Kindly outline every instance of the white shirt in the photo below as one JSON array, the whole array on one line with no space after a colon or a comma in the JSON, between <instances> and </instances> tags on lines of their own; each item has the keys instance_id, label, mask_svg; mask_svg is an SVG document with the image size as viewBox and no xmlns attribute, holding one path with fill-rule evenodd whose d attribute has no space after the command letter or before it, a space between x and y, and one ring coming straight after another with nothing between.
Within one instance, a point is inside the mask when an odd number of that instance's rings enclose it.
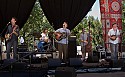
<instances>
[{"instance_id":1,"label":"white shirt","mask_svg":"<svg viewBox=\"0 0 125 77\"><path fill-rule=\"evenodd\" d=\"M110 36L114 35L119 36L120 34L119 30L118 29L115 31L112 29L110 29L108 33L108 36ZM119 43L119 38L117 37L115 41L114 39L114 41L109 38L109 43L115 44Z\"/></svg>"},{"instance_id":2,"label":"white shirt","mask_svg":"<svg viewBox=\"0 0 125 77\"><path fill-rule=\"evenodd\" d=\"M50 41L48 35L44 33L42 33L40 39L41 41L45 41L43 40L48 39L48 41Z\"/></svg>"}]
</instances>

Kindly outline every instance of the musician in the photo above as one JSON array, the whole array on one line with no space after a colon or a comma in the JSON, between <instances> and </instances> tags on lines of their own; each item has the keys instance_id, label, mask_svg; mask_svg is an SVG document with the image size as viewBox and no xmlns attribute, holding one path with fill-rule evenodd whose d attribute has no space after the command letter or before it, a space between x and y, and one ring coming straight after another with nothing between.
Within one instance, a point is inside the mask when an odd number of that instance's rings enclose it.
<instances>
[{"instance_id":1,"label":"musician","mask_svg":"<svg viewBox=\"0 0 125 77\"><path fill-rule=\"evenodd\" d=\"M110 46L111 54L111 58L115 60L115 62L118 58L118 44L120 41L120 37L119 39L120 33L119 31L116 23L113 23L112 25L112 29L109 30L108 34Z\"/></svg>"},{"instance_id":2,"label":"musician","mask_svg":"<svg viewBox=\"0 0 125 77\"><path fill-rule=\"evenodd\" d=\"M47 50L47 42L48 44L50 41L48 35L48 29L46 28L44 28L41 34L40 41L42 44L38 44L42 47L42 49L39 50L41 51ZM45 45L46 45L46 46L45 46ZM43 46L44 46L44 47L43 47Z\"/></svg>"},{"instance_id":3,"label":"musician","mask_svg":"<svg viewBox=\"0 0 125 77\"><path fill-rule=\"evenodd\" d=\"M42 33L41 34L40 40L46 42L50 41L47 39L49 39L48 34L48 29L46 28L44 28Z\"/></svg>"},{"instance_id":4,"label":"musician","mask_svg":"<svg viewBox=\"0 0 125 77\"><path fill-rule=\"evenodd\" d=\"M16 24L17 20L15 17L12 17L11 22L11 24L9 24L7 30L5 34L5 38L8 39L7 42L7 59L10 59L10 52L12 45L13 47L13 58L16 59L17 57L17 48L18 42L19 30L19 26Z\"/></svg>"},{"instance_id":5,"label":"musician","mask_svg":"<svg viewBox=\"0 0 125 77\"><path fill-rule=\"evenodd\" d=\"M57 48L59 52L59 58L65 61L65 63L68 57L68 36L70 35L70 31L68 28L67 30L68 24L69 23L65 22L63 24L63 28L60 28L55 31L55 35L59 35L60 32L60 36L61 35L59 40L57 41L58 45L57 47L59 48Z\"/></svg>"},{"instance_id":6,"label":"musician","mask_svg":"<svg viewBox=\"0 0 125 77\"><path fill-rule=\"evenodd\" d=\"M88 43L87 39L88 37L87 31L86 33L84 28L83 27L81 34L80 35L81 47L82 55L82 59L85 60L86 52L86 46Z\"/></svg>"}]
</instances>

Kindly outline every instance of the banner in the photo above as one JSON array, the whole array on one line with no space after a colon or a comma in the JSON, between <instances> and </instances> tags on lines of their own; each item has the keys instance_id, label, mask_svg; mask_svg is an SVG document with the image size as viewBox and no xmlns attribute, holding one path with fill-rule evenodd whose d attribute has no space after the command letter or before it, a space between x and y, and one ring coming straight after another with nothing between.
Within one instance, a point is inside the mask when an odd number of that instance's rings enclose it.
<instances>
[{"instance_id":1,"label":"banner","mask_svg":"<svg viewBox=\"0 0 125 77\"><path fill-rule=\"evenodd\" d=\"M122 6L121 8L122 4L122 0L100 0L100 6L101 16L101 20L103 28L102 27L103 33L103 38L106 44L107 42L108 44L108 36L107 36L109 29L113 28L112 27L112 25L115 21L118 25L118 27L121 32L122 28Z\"/></svg>"}]
</instances>

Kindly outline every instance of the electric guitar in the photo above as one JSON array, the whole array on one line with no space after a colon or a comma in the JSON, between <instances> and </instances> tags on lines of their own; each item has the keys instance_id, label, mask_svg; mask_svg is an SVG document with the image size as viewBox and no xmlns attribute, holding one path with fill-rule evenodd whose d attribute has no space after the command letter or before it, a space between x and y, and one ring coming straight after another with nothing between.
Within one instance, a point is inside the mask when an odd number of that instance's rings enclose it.
<instances>
[{"instance_id":1,"label":"electric guitar","mask_svg":"<svg viewBox=\"0 0 125 77\"><path fill-rule=\"evenodd\" d=\"M16 31L17 27L17 25L13 28L12 33L8 34L5 34L5 37L6 41L9 41L11 38L14 31Z\"/></svg>"}]
</instances>

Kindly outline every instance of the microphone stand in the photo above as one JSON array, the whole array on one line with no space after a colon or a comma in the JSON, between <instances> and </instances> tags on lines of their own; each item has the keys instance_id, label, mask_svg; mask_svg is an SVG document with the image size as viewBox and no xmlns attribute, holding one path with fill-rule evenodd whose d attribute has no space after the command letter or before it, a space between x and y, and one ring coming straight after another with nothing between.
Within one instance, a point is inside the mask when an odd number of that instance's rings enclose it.
<instances>
[{"instance_id":1,"label":"microphone stand","mask_svg":"<svg viewBox=\"0 0 125 77\"><path fill-rule=\"evenodd\" d=\"M2 61L2 36L6 29L10 23L10 21L4 28L0 34L0 57Z\"/></svg>"},{"instance_id":2,"label":"microphone stand","mask_svg":"<svg viewBox=\"0 0 125 77\"><path fill-rule=\"evenodd\" d=\"M51 40L52 44L52 51L58 50L55 48L55 44L54 33L52 37L53 38L48 38ZM54 31L54 24L52 22L52 27Z\"/></svg>"}]
</instances>

